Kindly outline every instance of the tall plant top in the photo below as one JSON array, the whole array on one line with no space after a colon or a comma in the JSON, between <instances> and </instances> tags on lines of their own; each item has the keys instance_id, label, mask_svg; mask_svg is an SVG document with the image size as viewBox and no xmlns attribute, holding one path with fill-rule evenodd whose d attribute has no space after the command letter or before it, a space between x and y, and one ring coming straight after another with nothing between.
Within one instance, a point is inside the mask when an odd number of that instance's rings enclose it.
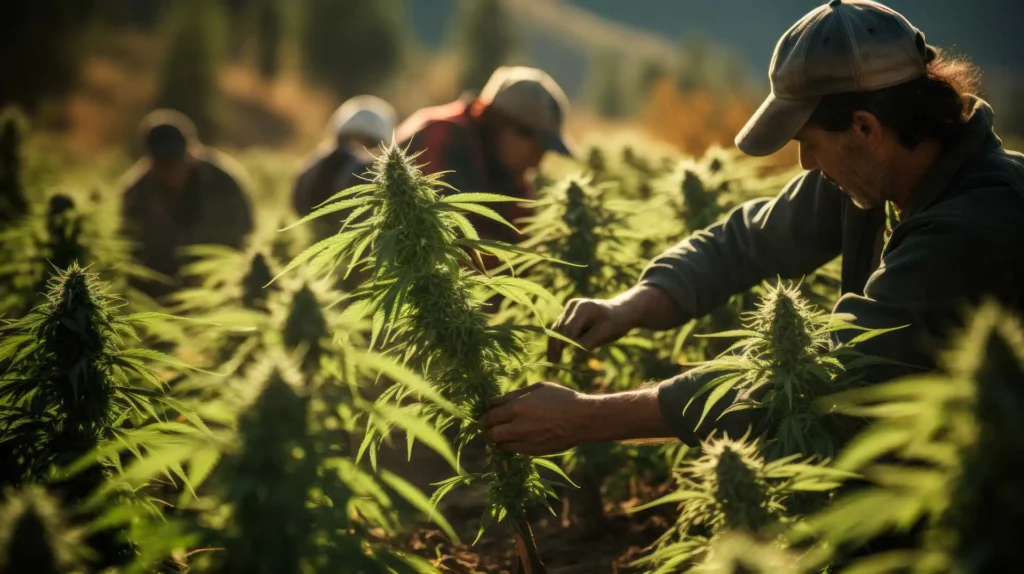
<instances>
[{"instance_id":1,"label":"tall plant top","mask_svg":"<svg viewBox=\"0 0 1024 574\"><path fill-rule=\"evenodd\" d=\"M488 193L440 193L445 187L440 174L424 175L404 149L392 146L382 150L370 173L369 183L340 192L298 223L340 211L350 210L341 231L306 250L287 266L285 272L304 263L317 272L329 271L338 265L346 265L346 273L357 270L368 278L352 295L373 318L372 339L424 372L439 394L462 409L460 416L424 405L413 405L418 414L424 409L439 429L459 423L458 450L479 434L477 419L482 416L525 350L520 333L529 327L490 324L481 291L525 303L538 296L552 298L547 291L525 280L506 276L488 277L476 270L482 252L507 259L514 253L529 254L525 249L480 238L465 215L472 213L512 226L496 212L480 203L521 200ZM516 539L520 560L535 572L541 567L522 505L554 495L549 484L538 476L537 465L557 470L553 464L489 447L485 471L459 475L446 482L436 495L438 499L456 485L480 480L490 485L490 502L481 529L491 522L507 523ZM391 428L372 417L363 451L380 443ZM403 397L403 390L393 386L381 395L382 408L394 408Z\"/></svg>"}]
</instances>

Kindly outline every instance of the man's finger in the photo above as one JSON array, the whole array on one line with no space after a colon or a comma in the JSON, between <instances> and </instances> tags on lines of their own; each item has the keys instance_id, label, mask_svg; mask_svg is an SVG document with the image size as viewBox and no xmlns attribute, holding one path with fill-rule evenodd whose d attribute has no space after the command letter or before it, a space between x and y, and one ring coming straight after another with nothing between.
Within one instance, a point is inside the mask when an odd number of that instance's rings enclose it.
<instances>
[{"instance_id":1,"label":"man's finger","mask_svg":"<svg viewBox=\"0 0 1024 574\"><path fill-rule=\"evenodd\" d=\"M541 383L533 383L533 384L511 391L503 395L492 398L490 404L492 409L505 404L512 400L522 396L536 389Z\"/></svg>"},{"instance_id":2,"label":"man's finger","mask_svg":"<svg viewBox=\"0 0 1024 574\"><path fill-rule=\"evenodd\" d=\"M487 429L484 433L485 437L489 442L500 445L503 443L512 442L522 439L517 434L517 428L511 423L503 423Z\"/></svg>"},{"instance_id":3,"label":"man's finger","mask_svg":"<svg viewBox=\"0 0 1024 574\"><path fill-rule=\"evenodd\" d=\"M571 316L574 311L578 301L574 299L569 301L565 308L551 326L551 330L559 334L564 334L562 331L567 321ZM560 360L564 346L564 342L556 338L550 337L549 336L546 355L549 362L554 363Z\"/></svg>"},{"instance_id":4,"label":"man's finger","mask_svg":"<svg viewBox=\"0 0 1024 574\"><path fill-rule=\"evenodd\" d=\"M551 327L552 330L558 332L562 329L575 311L575 309L579 302L578 300L574 299L568 302L563 310L553 323Z\"/></svg>"},{"instance_id":5,"label":"man's finger","mask_svg":"<svg viewBox=\"0 0 1024 574\"><path fill-rule=\"evenodd\" d=\"M589 351L608 342L608 339L612 336L606 323L602 323L595 326L591 329L585 332L582 336L577 339L577 343Z\"/></svg>"},{"instance_id":6,"label":"man's finger","mask_svg":"<svg viewBox=\"0 0 1024 574\"><path fill-rule=\"evenodd\" d=\"M512 441L508 442L503 442L496 445L499 448L506 451L531 456L541 452L541 449L536 448L535 446L529 443L518 441Z\"/></svg>"},{"instance_id":7,"label":"man's finger","mask_svg":"<svg viewBox=\"0 0 1024 574\"><path fill-rule=\"evenodd\" d=\"M480 420L481 425L485 430L500 424L511 422L514 418L514 414L513 410L510 406L506 405L497 408L493 408L484 414Z\"/></svg>"}]
</instances>

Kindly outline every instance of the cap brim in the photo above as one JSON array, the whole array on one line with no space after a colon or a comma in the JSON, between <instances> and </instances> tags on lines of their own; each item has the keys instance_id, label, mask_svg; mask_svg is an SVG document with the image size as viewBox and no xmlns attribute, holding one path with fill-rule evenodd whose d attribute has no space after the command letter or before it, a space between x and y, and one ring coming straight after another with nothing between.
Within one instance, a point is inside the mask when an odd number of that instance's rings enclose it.
<instances>
[{"instance_id":1,"label":"cap brim","mask_svg":"<svg viewBox=\"0 0 1024 574\"><path fill-rule=\"evenodd\" d=\"M795 100L778 98L771 93L735 138L735 144L744 153L751 156L768 156L781 150L800 131L810 118L820 102L819 98Z\"/></svg>"},{"instance_id":2,"label":"cap brim","mask_svg":"<svg viewBox=\"0 0 1024 574\"><path fill-rule=\"evenodd\" d=\"M543 132L536 135L544 150L554 152L572 158L579 158L575 150L575 145L570 141L568 137L558 133L550 132Z\"/></svg>"}]
</instances>

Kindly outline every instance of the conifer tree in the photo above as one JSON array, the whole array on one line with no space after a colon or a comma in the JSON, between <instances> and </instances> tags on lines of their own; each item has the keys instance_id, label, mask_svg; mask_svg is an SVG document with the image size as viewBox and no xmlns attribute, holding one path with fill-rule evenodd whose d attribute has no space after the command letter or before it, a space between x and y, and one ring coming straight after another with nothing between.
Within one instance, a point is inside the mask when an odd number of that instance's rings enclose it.
<instances>
[{"instance_id":1,"label":"conifer tree","mask_svg":"<svg viewBox=\"0 0 1024 574\"><path fill-rule=\"evenodd\" d=\"M218 68L224 55L225 29L225 14L219 3L206 0L181 0L171 5L166 18L164 58L161 65L158 93L155 103L156 107L175 109L189 116L197 127L200 137L208 141L216 138L220 124L218 96Z\"/></svg>"},{"instance_id":2,"label":"conifer tree","mask_svg":"<svg viewBox=\"0 0 1024 574\"><path fill-rule=\"evenodd\" d=\"M460 10L457 33L458 50L461 55L463 68L460 83L463 90L481 90L495 69L509 62L513 52L515 41L511 22L502 0L460 0Z\"/></svg>"},{"instance_id":3,"label":"conifer tree","mask_svg":"<svg viewBox=\"0 0 1024 574\"><path fill-rule=\"evenodd\" d=\"M261 75L265 80L270 80L276 77L280 69L280 53L285 31L284 10L280 0L261 0L256 9L255 21L257 45L257 65Z\"/></svg>"},{"instance_id":4,"label":"conifer tree","mask_svg":"<svg viewBox=\"0 0 1024 574\"><path fill-rule=\"evenodd\" d=\"M25 123L20 111L12 107L0 114L0 227L4 226L5 222L15 220L26 213L28 208L22 184L22 148L25 132Z\"/></svg>"},{"instance_id":5,"label":"conifer tree","mask_svg":"<svg viewBox=\"0 0 1024 574\"><path fill-rule=\"evenodd\" d=\"M626 116L630 110L629 96L626 92L626 85L622 55L610 50L599 52L591 57L588 85L589 98L594 109L607 118L616 119Z\"/></svg>"},{"instance_id":6,"label":"conifer tree","mask_svg":"<svg viewBox=\"0 0 1024 574\"><path fill-rule=\"evenodd\" d=\"M402 0L311 0L306 12L301 41L301 59L305 75L315 83L333 90L343 99L363 93L373 92L392 78L401 65L408 31L405 26Z\"/></svg>"}]
</instances>

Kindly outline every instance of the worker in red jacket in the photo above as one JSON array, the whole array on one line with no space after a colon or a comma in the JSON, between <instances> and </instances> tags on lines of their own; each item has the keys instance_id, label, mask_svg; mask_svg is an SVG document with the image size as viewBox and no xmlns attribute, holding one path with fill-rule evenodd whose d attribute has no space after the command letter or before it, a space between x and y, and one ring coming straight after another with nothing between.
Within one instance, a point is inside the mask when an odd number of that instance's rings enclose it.
<instances>
[{"instance_id":1,"label":"worker in red jacket","mask_svg":"<svg viewBox=\"0 0 1024 574\"><path fill-rule=\"evenodd\" d=\"M444 181L461 192L488 192L533 200L533 192L526 174L538 166L547 151L573 156L571 143L563 131L569 104L566 95L550 76L541 70L525 67L501 67L495 71L478 96L468 97L446 104L419 110L406 119L397 129L396 142L411 153L421 153L416 160L426 174L452 170L442 177ZM524 238L506 226L483 217L469 217L482 238L516 243ZM497 203L489 205L511 222L530 213L527 207L514 203Z\"/></svg>"}]
</instances>

